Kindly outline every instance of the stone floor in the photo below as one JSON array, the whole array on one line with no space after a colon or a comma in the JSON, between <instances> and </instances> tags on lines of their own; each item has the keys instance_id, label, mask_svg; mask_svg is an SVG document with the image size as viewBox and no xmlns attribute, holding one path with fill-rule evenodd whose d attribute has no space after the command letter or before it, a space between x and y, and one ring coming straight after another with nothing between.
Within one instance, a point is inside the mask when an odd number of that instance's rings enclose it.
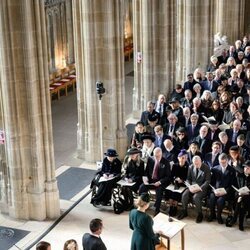
<instances>
[{"instance_id":1,"label":"stone floor","mask_svg":"<svg viewBox=\"0 0 250 250\"><path fill-rule=\"evenodd\" d=\"M106 245L108 250L130 250L130 241L132 233L128 226L128 211L116 216L113 212L112 207L97 209L90 204L90 194L76 206L42 239L51 242L52 246L52 250L62 250L64 242L69 239L76 239L79 245L79 249L82 249L81 244L82 233L89 232L88 225L90 220L97 217L103 219L104 227L102 238ZM76 125L77 121L76 98L75 94L71 93L68 97L64 97L59 101L53 101L52 105L54 136L55 154L57 170L56 172L57 176L62 173L71 166L78 166L84 168L95 169L96 165L86 165L76 158L75 152L76 148ZM182 220L187 224L185 228L185 250L245 250L250 249L250 223L247 224L245 232L241 232L236 227L228 228L223 225L219 225L215 222L209 223L204 221L202 224L196 224L193 217ZM9 227L31 231L29 234L10 249L27 249L33 242L53 225L54 221L42 221L44 222L15 220L4 215L0 214L0 226ZM62 215L72 206L85 194L89 191L88 187L76 194L70 201L60 200ZM126 65L126 73L131 75L126 77L126 94L126 102L129 103L128 98L132 96L133 80L132 74L133 66L131 63ZM171 249L180 249L180 236L178 233L171 241ZM132 106L128 104L126 111L127 116L132 110ZM152 214L153 212L150 208L148 213ZM0 250L8 250L1 248L0 244ZM191 216L193 211L190 211Z\"/></svg>"}]
</instances>

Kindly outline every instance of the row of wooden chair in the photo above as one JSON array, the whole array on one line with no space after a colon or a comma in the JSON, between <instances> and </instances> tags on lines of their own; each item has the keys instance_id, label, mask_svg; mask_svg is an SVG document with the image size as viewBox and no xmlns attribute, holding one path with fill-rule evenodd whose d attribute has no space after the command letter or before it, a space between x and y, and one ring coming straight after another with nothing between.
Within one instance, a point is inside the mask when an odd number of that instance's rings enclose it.
<instances>
[{"instance_id":1,"label":"row of wooden chair","mask_svg":"<svg viewBox=\"0 0 250 250\"><path fill-rule=\"evenodd\" d=\"M59 100L62 94L64 94L66 97L69 89L72 89L72 91L75 91L76 85L76 72L75 65L73 64L63 69L61 69L55 72L50 74L50 92L51 98L52 100L54 96Z\"/></svg>"}]
</instances>

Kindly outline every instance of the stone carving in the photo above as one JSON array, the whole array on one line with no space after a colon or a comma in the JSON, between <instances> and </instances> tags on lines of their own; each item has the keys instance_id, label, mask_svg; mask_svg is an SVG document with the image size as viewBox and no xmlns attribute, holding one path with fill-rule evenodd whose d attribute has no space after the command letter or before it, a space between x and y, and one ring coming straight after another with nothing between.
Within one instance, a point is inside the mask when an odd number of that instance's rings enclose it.
<instances>
[{"instance_id":1,"label":"stone carving","mask_svg":"<svg viewBox=\"0 0 250 250\"><path fill-rule=\"evenodd\" d=\"M218 33L214 35L214 55L217 56L217 57L221 55L223 50L228 50L230 45L229 45L227 40L227 36L223 35L219 32Z\"/></svg>"},{"instance_id":2,"label":"stone carving","mask_svg":"<svg viewBox=\"0 0 250 250\"><path fill-rule=\"evenodd\" d=\"M64 1L66 0L46 0L44 1L45 7L46 7L59 4L62 3L66 2Z\"/></svg>"}]
</instances>

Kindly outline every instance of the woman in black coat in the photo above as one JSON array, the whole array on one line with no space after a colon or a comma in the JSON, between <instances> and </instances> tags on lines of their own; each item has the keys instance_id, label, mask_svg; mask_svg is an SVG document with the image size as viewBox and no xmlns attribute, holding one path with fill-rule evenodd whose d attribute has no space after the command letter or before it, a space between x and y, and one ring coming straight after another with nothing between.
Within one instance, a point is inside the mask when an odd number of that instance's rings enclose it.
<instances>
[{"instance_id":1,"label":"woman in black coat","mask_svg":"<svg viewBox=\"0 0 250 250\"><path fill-rule=\"evenodd\" d=\"M104 155L106 156L103 161L101 170L98 174L98 183L96 183L98 187L97 193L92 197L91 202L94 206L101 205L111 205L111 200L112 190L115 186L116 183L119 179L121 175L121 168L122 164L120 160L117 157L118 155L115 149L108 149L106 153Z\"/></svg>"}]
</instances>

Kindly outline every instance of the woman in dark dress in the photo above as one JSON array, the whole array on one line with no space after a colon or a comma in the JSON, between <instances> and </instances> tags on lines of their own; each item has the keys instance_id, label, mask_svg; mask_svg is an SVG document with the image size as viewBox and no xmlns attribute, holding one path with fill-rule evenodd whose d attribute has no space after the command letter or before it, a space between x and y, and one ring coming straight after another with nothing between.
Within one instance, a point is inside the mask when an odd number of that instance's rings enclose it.
<instances>
[{"instance_id":1,"label":"woman in dark dress","mask_svg":"<svg viewBox=\"0 0 250 250\"><path fill-rule=\"evenodd\" d=\"M144 176L144 162L142 161L140 156L141 152L139 149L135 148L131 148L127 151L127 155L125 159L123 164L124 176L124 180L129 183L131 183L135 182L136 183L132 186L129 186L130 189L137 193L140 186L143 183L142 178L143 174Z\"/></svg>"},{"instance_id":2,"label":"woman in dark dress","mask_svg":"<svg viewBox=\"0 0 250 250\"><path fill-rule=\"evenodd\" d=\"M178 163L173 164L171 174L171 181L174 186L174 189L179 190L180 187L186 187L184 183L185 182L187 178L187 174L189 165L187 161L187 151L183 148L178 155ZM172 190L167 189L166 192L166 199L169 199L170 208L169 209L169 215L174 217L177 213L177 208L178 202L182 201L181 200L182 192L170 191Z\"/></svg>"},{"instance_id":3,"label":"woman in dark dress","mask_svg":"<svg viewBox=\"0 0 250 250\"><path fill-rule=\"evenodd\" d=\"M103 161L101 171L98 173L100 178L102 176L104 181L100 181L97 183L98 189L96 195L92 196L91 202L94 206L101 205L108 206L106 205L111 205L111 200L112 190L115 186L116 183L119 179L121 175L121 168L122 164L120 160L117 157L118 155L115 149L108 149L106 153L104 155L106 156Z\"/></svg>"},{"instance_id":4,"label":"woman in dark dress","mask_svg":"<svg viewBox=\"0 0 250 250\"><path fill-rule=\"evenodd\" d=\"M133 231L133 233L131 243L131 250L154 250L155 248L155 244L157 243L158 235L153 232L153 219L147 213L146 215L146 210L148 209L150 202L150 198L149 194L145 193L142 193L137 202L137 209L134 209L130 211L129 218L129 226Z\"/></svg>"}]
</instances>

